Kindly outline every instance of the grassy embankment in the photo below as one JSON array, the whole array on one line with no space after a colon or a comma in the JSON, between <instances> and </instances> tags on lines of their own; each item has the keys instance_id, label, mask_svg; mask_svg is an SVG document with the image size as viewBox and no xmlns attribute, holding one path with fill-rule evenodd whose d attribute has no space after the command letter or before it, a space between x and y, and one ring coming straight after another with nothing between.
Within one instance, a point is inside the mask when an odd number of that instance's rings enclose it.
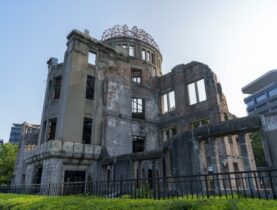
<instances>
[{"instance_id":1,"label":"grassy embankment","mask_svg":"<svg viewBox=\"0 0 277 210\"><path fill-rule=\"evenodd\" d=\"M245 210L264 210L262 209L270 210L277 209L277 201L272 200L244 199L228 199L222 198L198 199L172 199L168 200L134 199L124 199L126 198L112 199L98 198L87 196L64 196L56 197L46 196L24 195L4 194L0 194L0 210L76 210L87 210L91 209L96 210L187 210L191 209L196 210L234 210L238 209Z\"/></svg>"}]
</instances>

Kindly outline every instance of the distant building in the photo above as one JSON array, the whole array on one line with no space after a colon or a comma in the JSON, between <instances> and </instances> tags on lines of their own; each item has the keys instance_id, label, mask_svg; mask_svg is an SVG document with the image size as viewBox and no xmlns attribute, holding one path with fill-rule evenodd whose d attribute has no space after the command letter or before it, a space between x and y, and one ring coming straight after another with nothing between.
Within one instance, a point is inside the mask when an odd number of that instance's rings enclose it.
<instances>
[{"instance_id":1,"label":"distant building","mask_svg":"<svg viewBox=\"0 0 277 210\"><path fill-rule=\"evenodd\" d=\"M3 144L4 142L4 140L2 139L0 139L0 144Z\"/></svg>"},{"instance_id":2,"label":"distant building","mask_svg":"<svg viewBox=\"0 0 277 210\"><path fill-rule=\"evenodd\" d=\"M18 123L13 123L13 127L12 125L10 135L9 142L9 143L16 144L20 144L20 140L23 134L25 134L25 132L32 133L34 131L35 133L40 126L35 124L30 124L26 122L24 122L20 124Z\"/></svg>"},{"instance_id":3,"label":"distant building","mask_svg":"<svg viewBox=\"0 0 277 210\"><path fill-rule=\"evenodd\" d=\"M13 123L13 127L12 125L10 133L9 143L16 144L18 144L20 139L21 131L22 124Z\"/></svg>"},{"instance_id":4,"label":"distant building","mask_svg":"<svg viewBox=\"0 0 277 210\"><path fill-rule=\"evenodd\" d=\"M266 113L277 112L277 70L272 70L261 76L255 80L251 82L241 89L244 94L251 94L243 100L247 106L247 109L248 115L262 115Z\"/></svg>"},{"instance_id":5,"label":"distant building","mask_svg":"<svg viewBox=\"0 0 277 210\"><path fill-rule=\"evenodd\" d=\"M15 125L19 127L20 127L19 140L17 144L19 145L19 151L17 154L15 166L14 170L14 174L12 179L12 183L19 184L24 184L25 178L26 165L25 163L24 156L25 152L27 152L33 149L37 146L40 129L40 126L35 124L30 124L26 122L21 123L23 124L13 124Z\"/></svg>"}]
</instances>

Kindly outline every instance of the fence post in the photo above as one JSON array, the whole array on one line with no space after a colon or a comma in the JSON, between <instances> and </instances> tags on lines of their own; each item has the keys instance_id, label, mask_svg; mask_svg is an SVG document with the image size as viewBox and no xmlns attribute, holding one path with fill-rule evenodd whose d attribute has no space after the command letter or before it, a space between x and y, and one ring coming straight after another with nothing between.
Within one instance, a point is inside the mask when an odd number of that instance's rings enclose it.
<instances>
[{"instance_id":1,"label":"fence post","mask_svg":"<svg viewBox=\"0 0 277 210\"><path fill-rule=\"evenodd\" d=\"M272 178L271 171L268 171L268 175L270 183L270 185L272 192L273 198L276 199L277 198L273 183Z\"/></svg>"},{"instance_id":2,"label":"fence post","mask_svg":"<svg viewBox=\"0 0 277 210\"><path fill-rule=\"evenodd\" d=\"M123 177L121 175L120 182L120 195L122 193L123 185Z\"/></svg>"},{"instance_id":3,"label":"fence post","mask_svg":"<svg viewBox=\"0 0 277 210\"><path fill-rule=\"evenodd\" d=\"M159 176L157 176L156 180L157 178L157 184L156 182L157 188L157 196L159 201L160 199L160 189Z\"/></svg>"},{"instance_id":4,"label":"fence post","mask_svg":"<svg viewBox=\"0 0 277 210\"><path fill-rule=\"evenodd\" d=\"M205 174L205 180L206 190L206 194L209 199L209 192L208 179L207 180L208 177L207 176L209 175Z\"/></svg>"}]
</instances>

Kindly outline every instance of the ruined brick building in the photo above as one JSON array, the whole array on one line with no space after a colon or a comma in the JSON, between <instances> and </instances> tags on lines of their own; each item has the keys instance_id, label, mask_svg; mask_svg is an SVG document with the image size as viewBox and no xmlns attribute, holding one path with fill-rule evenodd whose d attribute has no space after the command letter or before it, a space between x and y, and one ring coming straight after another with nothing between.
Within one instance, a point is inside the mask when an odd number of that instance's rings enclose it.
<instances>
[{"instance_id":1,"label":"ruined brick building","mask_svg":"<svg viewBox=\"0 0 277 210\"><path fill-rule=\"evenodd\" d=\"M202 126L213 125L235 118L228 110L227 104L220 84L216 76L207 65L198 62L176 65L169 74L162 75L161 64L163 59L158 46L151 36L143 30L136 27L130 29L126 26L117 26L104 32L101 40L97 40L89 35L89 31L81 32L74 29L67 37L68 41L63 63L58 63L57 58L50 58L48 62L48 77L42 116L38 147L25 155L26 171L17 175L23 177L26 184L43 183L60 183L70 181L77 181L141 177L148 178L155 176L172 176L192 174L248 170L256 169L250 142L241 137L234 135L203 139L199 141L194 138L194 130ZM244 140L242 144L238 142L240 138Z\"/></svg>"}]
</instances>

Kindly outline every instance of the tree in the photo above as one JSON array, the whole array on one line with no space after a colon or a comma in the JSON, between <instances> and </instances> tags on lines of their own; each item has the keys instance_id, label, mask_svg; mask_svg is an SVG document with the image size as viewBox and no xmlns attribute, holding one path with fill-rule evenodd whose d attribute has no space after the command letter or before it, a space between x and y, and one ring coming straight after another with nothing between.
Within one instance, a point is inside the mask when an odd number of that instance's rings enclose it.
<instances>
[{"instance_id":1,"label":"tree","mask_svg":"<svg viewBox=\"0 0 277 210\"><path fill-rule=\"evenodd\" d=\"M257 168L258 167L268 167L268 164L265 158L264 150L263 148L261 136L260 132L255 132L250 134L250 138L252 139L252 146L255 159Z\"/></svg>"},{"instance_id":2,"label":"tree","mask_svg":"<svg viewBox=\"0 0 277 210\"><path fill-rule=\"evenodd\" d=\"M3 184L10 184L15 164L17 151L18 151L18 146L16 145L11 144L7 143L8 144L1 144L0 147L0 185Z\"/></svg>"}]
</instances>

